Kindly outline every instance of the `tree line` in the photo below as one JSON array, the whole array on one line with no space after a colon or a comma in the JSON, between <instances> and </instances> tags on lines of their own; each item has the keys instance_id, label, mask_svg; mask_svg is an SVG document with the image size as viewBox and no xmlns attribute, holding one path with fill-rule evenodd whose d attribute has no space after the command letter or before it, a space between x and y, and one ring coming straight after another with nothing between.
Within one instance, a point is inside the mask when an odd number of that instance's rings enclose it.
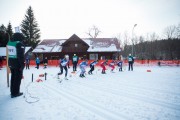
<instances>
[{"instance_id":1,"label":"tree line","mask_svg":"<svg viewBox=\"0 0 180 120\"><path fill-rule=\"evenodd\" d=\"M118 38L121 45L122 51L122 55L126 57L129 54L133 54L134 57L136 57L136 59L142 59L161 60L175 60L180 59L180 24L176 25L172 25L165 28L163 34L163 39L159 37L156 33L149 34L148 33L146 37L142 36L137 37L136 35L133 39L134 39L132 44L132 38L129 37L126 31L124 34L122 39L121 35L120 35L116 38Z\"/></svg>"},{"instance_id":2,"label":"tree line","mask_svg":"<svg viewBox=\"0 0 180 120\"><path fill-rule=\"evenodd\" d=\"M142 42L134 45L134 52L133 56L135 56L137 60L138 59L142 59L159 60L175 60L180 59L180 39L162 39L164 40L147 41ZM132 45L125 45L125 46L122 52L123 56L127 56L130 53L132 53Z\"/></svg>"}]
</instances>

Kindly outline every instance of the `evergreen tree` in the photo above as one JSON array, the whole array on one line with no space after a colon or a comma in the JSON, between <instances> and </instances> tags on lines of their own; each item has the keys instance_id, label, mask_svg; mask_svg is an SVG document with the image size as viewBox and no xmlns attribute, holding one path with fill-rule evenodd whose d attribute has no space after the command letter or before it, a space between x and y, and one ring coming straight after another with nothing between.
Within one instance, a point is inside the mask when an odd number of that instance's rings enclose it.
<instances>
[{"instance_id":1,"label":"evergreen tree","mask_svg":"<svg viewBox=\"0 0 180 120\"><path fill-rule=\"evenodd\" d=\"M38 28L38 24L34 16L34 14L31 6L29 6L29 8L27 10L24 20L22 22L21 26L21 30L26 39L25 45L28 46L32 46L34 49L40 41L39 38L40 40L40 29Z\"/></svg>"},{"instance_id":2,"label":"evergreen tree","mask_svg":"<svg viewBox=\"0 0 180 120\"><path fill-rule=\"evenodd\" d=\"M10 39L12 39L13 32L11 23L9 22L8 26L7 27L6 31L9 35Z\"/></svg>"},{"instance_id":3,"label":"evergreen tree","mask_svg":"<svg viewBox=\"0 0 180 120\"><path fill-rule=\"evenodd\" d=\"M2 24L0 27L0 47L6 47L6 45L9 39L9 36L7 32L6 34L6 27Z\"/></svg>"}]
</instances>

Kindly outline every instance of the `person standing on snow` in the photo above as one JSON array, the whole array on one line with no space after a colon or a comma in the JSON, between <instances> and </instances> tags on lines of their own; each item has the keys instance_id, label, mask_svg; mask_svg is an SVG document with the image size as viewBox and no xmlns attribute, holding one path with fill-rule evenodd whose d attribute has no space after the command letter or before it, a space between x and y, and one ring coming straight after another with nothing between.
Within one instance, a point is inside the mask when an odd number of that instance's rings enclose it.
<instances>
[{"instance_id":1,"label":"person standing on snow","mask_svg":"<svg viewBox=\"0 0 180 120\"><path fill-rule=\"evenodd\" d=\"M113 72L115 68L115 61L113 60L109 63L109 67L111 67L111 72Z\"/></svg>"},{"instance_id":2,"label":"person standing on snow","mask_svg":"<svg viewBox=\"0 0 180 120\"><path fill-rule=\"evenodd\" d=\"M74 72L77 71L77 66L79 58L78 57L75 53L72 59L73 66L73 70Z\"/></svg>"},{"instance_id":3,"label":"person standing on snow","mask_svg":"<svg viewBox=\"0 0 180 120\"><path fill-rule=\"evenodd\" d=\"M123 63L123 58L121 54L120 60L117 62L117 66L119 67L119 71L122 71Z\"/></svg>"},{"instance_id":4,"label":"person standing on snow","mask_svg":"<svg viewBox=\"0 0 180 120\"><path fill-rule=\"evenodd\" d=\"M39 69L40 61L40 60L37 56L36 61L36 68Z\"/></svg>"},{"instance_id":5,"label":"person standing on snow","mask_svg":"<svg viewBox=\"0 0 180 120\"><path fill-rule=\"evenodd\" d=\"M69 56L65 55L64 59L60 59L60 68L61 72L59 73L58 74L58 75L62 75L63 73L63 68L65 71L65 80L69 80L67 78L68 71L67 66L69 60Z\"/></svg>"},{"instance_id":6,"label":"person standing on snow","mask_svg":"<svg viewBox=\"0 0 180 120\"><path fill-rule=\"evenodd\" d=\"M26 69L29 69L30 60L28 56L27 55L25 62Z\"/></svg>"},{"instance_id":7,"label":"person standing on snow","mask_svg":"<svg viewBox=\"0 0 180 120\"><path fill-rule=\"evenodd\" d=\"M117 66L119 67L119 71L122 71L122 66L123 62L121 60L117 62Z\"/></svg>"},{"instance_id":8,"label":"person standing on snow","mask_svg":"<svg viewBox=\"0 0 180 120\"><path fill-rule=\"evenodd\" d=\"M79 64L81 72L80 75L80 77L83 77L81 78L85 77L84 73L86 72L85 69L86 66L88 66L88 60L86 60L88 59L84 60Z\"/></svg>"},{"instance_id":9,"label":"person standing on snow","mask_svg":"<svg viewBox=\"0 0 180 120\"><path fill-rule=\"evenodd\" d=\"M129 69L128 68L129 72L131 68L131 71L133 71L133 67L134 59L131 55L130 53L128 57Z\"/></svg>"},{"instance_id":10,"label":"person standing on snow","mask_svg":"<svg viewBox=\"0 0 180 120\"><path fill-rule=\"evenodd\" d=\"M106 66L108 61L108 60L101 62L100 66L102 67L102 74L106 74L105 70L106 70L105 64Z\"/></svg>"},{"instance_id":11,"label":"person standing on snow","mask_svg":"<svg viewBox=\"0 0 180 120\"><path fill-rule=\"evenodd\" d=\"M68 62L67 65L69 70L70 66L69 63L70 65L69 61L70 63L69 56L70 55L66 55L67 60L68 58Z\"/></svg>"},{"instance_id":12,"label":"person standing on snow","mask_svg":"<svg viewBox=\"0 0 180 120\"><path fill-rule=\"evenodd\" d=\"M44 65L44 69L47 68L48 62L48 60L46 56L45 59L43 61Z\"/></svg>"},{"instance_id":13,"label":"person standing on snow","mask_svg":"<svg viewBox=\"0 0 180 120\"><path fill-rule=\"evenodd\" d=\"M23 95L23 94L24 93L20 92L20 88L21 80L23 76L23 70L25 66L24 63L25 59L24 55L25 49L25 45L24 47L23 40L25 39L23 35L20 33L14 33L12 39L8 42L7 46L8 50L8 64L11 71L11 84L10 86L11 98L17 97Z\"/></svg>"},{"instance_id":14,"label":"person standing on snow","mask_svg":"<svg viewBox=\"0 0 180 120\"><path fill-rule=\"evenodd\" d=\"M98 62L98 60L96 60L90 63L90 72L89 70L88 74L92 74L92 71L94 71L94 67Z\"/></svg>"}]
</instances>

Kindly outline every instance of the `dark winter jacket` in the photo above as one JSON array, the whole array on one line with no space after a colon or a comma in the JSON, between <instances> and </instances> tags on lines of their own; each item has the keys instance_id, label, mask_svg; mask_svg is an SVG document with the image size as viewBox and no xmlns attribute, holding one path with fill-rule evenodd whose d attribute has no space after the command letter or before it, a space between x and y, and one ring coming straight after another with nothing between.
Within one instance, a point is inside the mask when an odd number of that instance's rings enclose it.
<instances>
[{"instance_id":1,"label":"dark winter jacket","mask_svg":"<svg viewBox=\"0 0 180 120\"><path fill-rule=\"evenodd\" d=\"M94 61L90 63L90 67L94 66L99 62L96 61Z\"/></svg>"},{"instance_id":2,"label":"dark winter jacket","mask_svg":"<svg viewBox=\"0 0 180 120\"><path fill-rule=\"evenodd\" d=\"M12 40L9 41L7 45L8 47L8 64L10 68L23 70L24 68L24 63L25 59L24 57L25 47L23 43L22 43L24 39L24 36L20 33L15 33L13 36Z\"/></svg>"},{"instance_id":3,"label":"dark winter jacket","mask_svg":"<svg viewBox=\"0 0 180 120\"><path fill-rule=\"evenodd\" d=\"M40 60L37 56L36 60L36 64L40 64Z\"/></svg>"},{"instance_id":4,"label":"dark winter jacket","mask_svg":"<svg viewBox=\"0 0 180 120\"><path fill-rule=\"evenodd\" d=\"M74 63L78 63L78 59L79 60L78 56L74 55L72 61Z\"/></svg>"},{"instance_id":5,"label":"dark winter jacket","mask_svg":"<svg viewBox=\"0 0 180 120\"><path fill-rule=\"evenodd\" d=\"M48 59L46 57L43 62L45 63L43 64L48 64Z\"/></svg>"},{"instance_id":6,"label":"dark winter jacket","mask_svg":"<svg viewBox=\"0 0 180 120\"><path fill-rule=\"evenodd\" d=\"M130 63L134 63L134 58L131 56L128 57L128 62Z\"/></svg>"},{"instance_id":7,"label":"dark winter jacket","mask_svg":"<svg viewBox=\"0 0 180 120\"><path fill-rule=\"evenodd\" d=\"M30 63L30 59L27 57L25 61L26 64L29 64Z\"/></svg>"}]
</instances>

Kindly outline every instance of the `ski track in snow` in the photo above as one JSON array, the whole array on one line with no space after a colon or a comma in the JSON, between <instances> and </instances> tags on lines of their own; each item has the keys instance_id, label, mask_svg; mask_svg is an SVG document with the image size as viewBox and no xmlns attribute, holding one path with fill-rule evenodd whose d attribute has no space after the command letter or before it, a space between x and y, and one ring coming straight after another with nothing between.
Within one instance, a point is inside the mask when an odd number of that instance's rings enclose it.
<instances>
[{"instance_id":1,"label":"ski track in snow","mask_svg":"<svg viewBox=\"0 0 180 120\"><path fill-rule=\"evenodd\" d=\"M122 93L121 89L122 90L121 88L120 91L116 89L111 88L107 88L107 85L104 85L103 82L96 81L96 83L92 85L92 84L87 83L86 78L90 79L91 76L88 76L88 77L80 79L80 81L77 77L71 78L72 79L68 81L69 82L68 86L71 86L64 89L63 89L65 85L60 90L65 92L63 93L67 93L71 96L73 96L80 99L81 100L88 101L89 104L91 104L91 106L95 106L92 104L95 104L97 106L95 103L96 101L89 102L88 100L84 100L83 95L82 93L82 96L79 96L79 94L75 96L74 95L69 93L68 91L71 89L70 87L80 88L84 90L85 88L92 89L88 91L97 91L97 90L101 92L102 91L107 93L105 94L110 94L111 97L113 94L119 97L127 97L128 99L132 99L136 101L138 100L145 103L149 103L154 105L157 106L157 105L163 108L167 108L170 109L176 113L178 113L180 110L180 106L176 104L165 102L167 101L160 100L156 98L151 98L146 95L138 94L139 93L133 94L129 93L132 92L127 90L132 87L130 87L124 91ZM132 88L132 89L137 91L141 91L141 89L136 88ZM144 90L147 91L152 92L151 89L147 89L149 90ZM164 90L160 90L157 92L159 92L166 93L161 91L163 91ZM76 89L72 89L72 91L76 91ZM128 118L123 115L120 115L125 117L123 118ZM66 82L66 80L62 82ZM82 92L78 92L76 93L80 93ZM117 112L113 112L111 113L115 113ZM180 117L180 116L176 116L176 117ZM51 87L54 86L53 84ZM79 80L74 80L77 79ZM99 104L101 103L96 103ZM118 112L117 115L119 114ZM64 83L60 83L62 84ZM132 119L131 117L130 119ZM155 92L154 93L155 95Z\"/></svg>"},{"instance_id":2,"label":"ski track in snow","mask_svg":"<svg viewBox=\"0 0 180 120\"><path fill-rule=\"evenodd\" d=\"M103 119L112 120L117 120L122 119L131 120L131 119L127 117L129 116L122 115L119 113L114 112L116 111L112 111L107 109L102 106L95 103L93 103L86 99L82 97L75 95L74 95L67 91L60 89L62 90L55 89L53 86L47 85L44 86L46 87L52 91L57 93L57 95L61 96L62 98L62 96L75 103L79 105L84 107L92 112L97 113L95 114L102 115L100 116L105 118Z\"/></svg>"},{"instance_id":3,"label":"ski track in snow","mask_svg":"<svg viewBox=\"0 0 180 120\"><path fill-rule=\"evenodd\" d=\"M109 93L121 96L128 97L133 99L137 99L145 102L148 102L159 105L169 108L173 109L180 110L180 105L169 103L162 101L165 99L161 100L157 99L159 98L152 98L154 99L150 98L149 94L148 97L145 93L144 95L139 93L134 93L132 94L130 89L132 89L136 91L139 91L140 93L141 90L137 88L135 88L127 87L129 88L125 90L127 91L123 91L123 89L121 87L117 89L109 88L106 87L108 86L101 84L103 83L98 84L100 83L97 84L97 83L93 85L91 84L87 84L83 82L78 82L79 85L83 85L84 87L88 87L92 89L93 90L95 89L101 91L106 91L104 92ZM155 93L158 92L158 91L155 92L153 93L152 92L150 88L149 90L144 90L150 92L151 92L151 97L152 95L152 94L158 94L159 93ZM76 83L75 85L78 87ZM154 95L156 96L158 95ZM175 100L174 102L176 102Z\"/></svg>"},{"instance_id":4,"label":"ski track in snow","mask_svg":"<svg viewBox=\"0 0 180 120\"><path fill-rule=\"evenodd\" d=\"M103 91L110 94L114 94L122 97L125 97L133 99L142 101L143 102L148 102L156 105L160 105L160 106L169 108L175 110L173 109L180 111L180 106L178 106L175 104L165 102L158 100L154 98L155 99L147 98L149 97L141 94L131 94L130 91L123 91L123 92L118 90L118 92L116 89L108 88L108 89L105 87L100 86L102 87L97 86L99 85L95 86L89 85L90 84L78 83L80 84L87 88L88 87L93 90L95 89L101 91ZM75 85L78 87L79 87L76 83ZM137 88L136 90L138 90Z\"/></svg>"}]
</instances>

